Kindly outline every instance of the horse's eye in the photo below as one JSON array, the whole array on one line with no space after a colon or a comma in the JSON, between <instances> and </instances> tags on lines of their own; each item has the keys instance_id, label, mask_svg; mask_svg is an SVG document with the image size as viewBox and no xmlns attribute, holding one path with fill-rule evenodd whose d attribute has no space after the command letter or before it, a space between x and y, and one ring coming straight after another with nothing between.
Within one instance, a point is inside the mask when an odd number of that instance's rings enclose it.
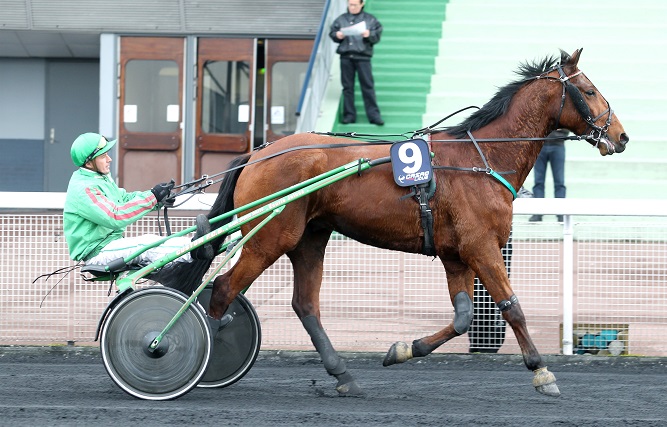
<instances>
[{"instance_id":1,"label":"horse's eye","mask_svg":"<svg viewBox=\"0 0 667 427\"><path fill-rule=\"evenodd\" d=\"M584 92L586 93L585 94L589 96L591 96L595 95L595 91L593 90L588 90Z\"/></svg>"}]
</instances>

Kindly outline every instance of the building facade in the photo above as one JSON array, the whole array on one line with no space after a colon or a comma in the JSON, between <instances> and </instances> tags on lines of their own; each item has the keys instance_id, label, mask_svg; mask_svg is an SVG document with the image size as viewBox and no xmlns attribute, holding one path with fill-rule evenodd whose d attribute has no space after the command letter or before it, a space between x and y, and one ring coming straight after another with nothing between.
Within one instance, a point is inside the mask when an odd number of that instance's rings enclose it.
<instances>
[{"instance_id":1,"label":"building facade","mask_svg":"<svg viewBox=\"0 0 667 427\"><path fill-rule=\"evenodd\" d=\"M255 0L174 0L122 1L0 0L0 145L4 149L0 161L0 191L64 191L74 167L69 157L70 144L80 133L94 131L120 140L113 152L113 172L120 185L132 190L143 189L172 178L179 183L223 170L230 159L260 144L294 132L297 123L295 114L313 45L326 3L322 0L281 1Z\"/></svg>"}]
</instances>

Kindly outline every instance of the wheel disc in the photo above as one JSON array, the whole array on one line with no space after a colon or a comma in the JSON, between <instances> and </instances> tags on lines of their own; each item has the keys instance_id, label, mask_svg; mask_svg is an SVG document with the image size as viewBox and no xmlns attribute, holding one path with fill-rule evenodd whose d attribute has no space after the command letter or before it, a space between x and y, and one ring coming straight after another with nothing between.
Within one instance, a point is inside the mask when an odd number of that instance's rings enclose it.
<instances>
[{"instance_id":1,"label":"wheel disc","mask_svg":"<svg viewBox=\"0 0 667 427\"><path fill-rule=\"evenodd\" d=\"M233 320L221 330L212 330L213 346L212 353L207 370L198 385L200 387L224 387L232 384L239 380L250 370L258 355L261 343L261 330L258 316L248 299L240 293L230 305L225 314L233 315ZM198 300L202 306L208 308L211 294L211 287L209 286L200 293ZM217 328L214 320L210 326Z\"/></svg>"},{"instance_id":2,"label":"wheel disc","mask_svg":"<svg viewBox=\"0 0 667 427\"><path fill-rule=\"evenodd\" d=\"M206 370L211 351L211 343L208 323L201 309L195 304L191 305L174 324L154 351L149 351L149 346L188 299L182 294L171 289L155 287L133 292L118 304L109 315L103 329L101 339L101 351L105 367L113 381L125 391L134 396L150 400L163 400L176 398L188 392L197 384Z\"/></svg>"}]
</instances>

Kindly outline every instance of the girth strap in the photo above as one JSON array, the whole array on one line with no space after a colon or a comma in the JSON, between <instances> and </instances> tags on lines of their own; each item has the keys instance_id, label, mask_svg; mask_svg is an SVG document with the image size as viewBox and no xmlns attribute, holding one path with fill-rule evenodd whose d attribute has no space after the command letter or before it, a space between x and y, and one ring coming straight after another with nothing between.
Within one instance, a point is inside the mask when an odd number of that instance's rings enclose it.
<instances>
[{"instance_id":1,"label":"girth strap","mask_svg":"<svg viewBox=\"0 0 667 427\"><path fill-rule=\"evenodd\" d=\"M433 216L428 201L432 198L435 193L436 187L435 179L431 179L428 183L421 184L411 187L412 191L408 194L402 197L401 200L414 196L415 200L418 202L420 210L420 223L423 230L424 238L422 248L422 254L429 256L435 256L436 254L434 241Z\"/></svg>"},{"instance_id":2,"label":"girth strap","mask_svg":"<svg viewBox=\"0 0 667 427\"><path fill-rule=\"evenodd\" d=\"M423 252L424 255L432 256L436 255L434 241L433 237L434 233L433 226L433 215L428 203L428 194L424 187L428 184L421 184L417 186L417 196L420 208L421 221L421 225L424 231ZM435 182L435 180L431 180L431 182Z\"/></svg>"}]
</instances>

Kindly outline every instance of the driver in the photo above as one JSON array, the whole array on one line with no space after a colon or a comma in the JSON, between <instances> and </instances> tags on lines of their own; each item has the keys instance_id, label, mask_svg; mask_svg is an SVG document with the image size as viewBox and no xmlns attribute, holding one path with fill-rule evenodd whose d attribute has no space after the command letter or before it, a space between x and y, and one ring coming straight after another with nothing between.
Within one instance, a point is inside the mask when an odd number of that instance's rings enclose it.
<instances>
[{"instance_id":1,"label":"driver","mask_svg":"<svg viewBox=\"0 0 667 427\"><path fill-rule=\"evenodd\" d=\"M109 141L104 137L96 133L85 133L76 138L71 147L71 157L74 165L78 167L69 181L63 215L64 231L71 259L78 261L83 261L87 264L106 265L119 258L125 258L142 247L149 245L160 239L157 235L148 235L126 238L123 234L127 226L135 222L150 212L161 207L164 200L169 198L174 182L156 184L151 190L128 192L117 185L110 175L111 158L108 153L118 140ZM190 239L183 236L169 239L160 246L147 250L127 264L146 265L190 243ZM194 259L211 259L215 256L212 244L208 243L174 260L180 262L188 262ZM205 214L199 214L196 219L197 229L193 240L210 232L210 224Z\"/></svg>"}]
</instances>

